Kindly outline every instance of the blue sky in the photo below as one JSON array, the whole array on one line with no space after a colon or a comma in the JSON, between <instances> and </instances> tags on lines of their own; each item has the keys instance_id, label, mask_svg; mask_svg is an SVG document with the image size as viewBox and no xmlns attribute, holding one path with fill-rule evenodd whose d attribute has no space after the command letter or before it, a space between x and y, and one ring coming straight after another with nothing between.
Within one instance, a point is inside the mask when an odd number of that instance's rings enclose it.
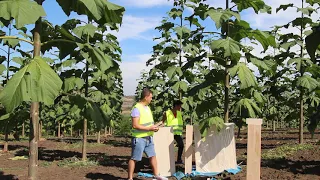
<instances>
[{"instance_id":1,"label":"blue sky","mask_svg":"<svg viewBox=\"0 0 320 180\"><path fill-rule=\"evenodd\" d=\"M124 91L124 95L134 95L138 79L142 70L146 69L145 62L150 58L152 51L152 46L156 44L153 39L161 34L153 28L159 25L162 18L166 16L166 12L172 8L172 0L169 3L168 0L109 0L109 1L125 7L126 11L124 16L122 25L119 32L114 33L118 38L120 42L120 45L123 51L122 62L120 66L123 73ZM300 0L265 0L265 2L273 7L273 15L264 14L256 15L252 10L248 10L242 13L241 14L241 18L249 22L253 28L256 28L266 30L275 24L280 25L287 23L295 17L299 15L294 9L290 10L285 13L281 12L275 14L275 8L282 4L293 3L300 7ZM55 25L64 23L69 18L74 18L79 16L74 13L69 17L66 16L55 0L46 0L43 5L47 14L47 19ZM221 0L208 0L209 4L215 7L225 7L225 1ZM208 27L214 27L214 23L207 21L204 25ZM257 55L261 51L261 47L256 47ZM296 31L290 29L286 31Z\"/></svg>"}]
</instances>

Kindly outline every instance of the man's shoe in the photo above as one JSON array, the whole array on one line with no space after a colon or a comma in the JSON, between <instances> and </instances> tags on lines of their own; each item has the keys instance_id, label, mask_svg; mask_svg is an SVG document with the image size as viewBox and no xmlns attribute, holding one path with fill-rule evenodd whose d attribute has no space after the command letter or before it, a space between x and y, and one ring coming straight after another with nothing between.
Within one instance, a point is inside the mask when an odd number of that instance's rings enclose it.
<instances>
[{"instance_id":1,"label":"man's shoe","mask_svg":"<svg viewBox=\"0 0 320 180\"><path fill-rule=\"evenodd\" d=\"M155 179L158 180L168 180L168 178L160 176L155 176Z\"/></svg>"}]
</instances>

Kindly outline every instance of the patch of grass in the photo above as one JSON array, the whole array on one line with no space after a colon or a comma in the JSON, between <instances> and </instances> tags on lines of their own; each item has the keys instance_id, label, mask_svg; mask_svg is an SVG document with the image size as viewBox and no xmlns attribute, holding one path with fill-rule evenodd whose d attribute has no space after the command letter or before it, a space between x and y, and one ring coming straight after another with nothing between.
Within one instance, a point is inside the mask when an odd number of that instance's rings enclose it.
<instances>
[{"instance_id":1,"label":"patch of grass","mask_svg":"<svg viewBox=\"0 0 320 180\"><path fill-rule=\"evenodd\" d=\"M27 160L28 158L28 156L16 156L12 158L8 158L11 160Z\"/></svg>"},{"instance_id":2,"label":"patch of grass","mask_svg":"<svg viewBox=\"0 0 320 180\"><path fill-rule=\"evenodd\" d=\"M22 170L26 168L12 167L14 168L0 168L0 171L9 170Z\"/></svg>"},{"instance_id":3,"label":"patch of grass","mask_svg":"<svg viewBox=\"0 0 320 180\"><path fill-rule=\"evenodd\" d=\"M48 161L41 163L41 166L44 167L48 167L52 165L54 163L52 162L46 162Z\"/></svg>"},{"instance_id":4,"label":"patch of grass","mask_svg":"<svg viewBox=\"0 0 320 180\"><path fill-rule=\"evenodd\" d=\"M292 145L285 145L278 147L274 149L272 149L267 152L262 154L262 159L281 159L293 154L294 153L298 151L303 150L313 149L314 147L313 145L309 144L294 144Z\"/></svg>"},{"instance_id":5,"label":"patch of grass","mask_svg":"<svg viewBox=\"0 0 320 180\"><path fill-rule=\"evenodd\" d=\"M74 149L81 148L82 146L82 142L77 142L75 143L65 144L61 145L62 147L60 148L67 149ZM104 144L100 143L87 143L87 148L97 147L104 146Z\"/></svg>"},{"instance_id":6,"label":"patch of grass","mask_svg":"<svg viewBox=\"0 0 320 180\"><path fill-rule=\"evenodd\" d=\"M89 159L86 161L81 161L83 160L76 158L78 157L70 157L72 158L67 158L62 160L57 163L58 166L63 167L82 167L95 166L99 164L98 162L91 159Z\"/></svg>"}]
</instances>

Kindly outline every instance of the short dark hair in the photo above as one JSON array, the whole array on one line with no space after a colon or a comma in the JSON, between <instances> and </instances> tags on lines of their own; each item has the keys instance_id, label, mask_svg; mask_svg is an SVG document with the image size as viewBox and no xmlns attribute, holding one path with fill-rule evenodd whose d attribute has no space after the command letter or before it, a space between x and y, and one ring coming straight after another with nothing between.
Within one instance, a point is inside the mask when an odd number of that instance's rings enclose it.
<instances>
[{"instance_id":1,"label":"short dark hair","mask_svg":"<svg viewBox=\"0 0 320 180\"><path fill-rule=\"evenodd\" d=\"M151 93L152 95L152 91L151 90L147 88L143 88L141 92L140 99L141 100L150 95Z\"/></svg>"},{"instance_id":2,"label":"short dark hair","mask_svg":"<svg viewBox=\"0 0 320 180\"><path fill-rule=\"evenodd\" d=\"M173 108L174 107L178 105L182 105L183 104L182 101L179 100L175 100L173 104Z\"/></svg>"}]
</instances>

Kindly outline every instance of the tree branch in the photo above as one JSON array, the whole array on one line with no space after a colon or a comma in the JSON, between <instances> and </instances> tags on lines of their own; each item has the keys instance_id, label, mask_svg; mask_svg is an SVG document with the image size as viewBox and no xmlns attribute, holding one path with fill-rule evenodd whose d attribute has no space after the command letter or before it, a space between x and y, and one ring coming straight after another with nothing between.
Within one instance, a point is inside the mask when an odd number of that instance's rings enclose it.
<instances>
[{"instance_id":1,"label":"tree branch","mask_svg":"<svg viewBox=\"0 0 320 180\"><path fill-rule=\"evenodd\" d=\"M44 45L56 42L62 42L71 43L75 43L75 41L64 39L55 39L53 40L47 41L42 43L41 45Z\"/></svg>"},{"instance_id":2,"label":"tree branch","mask_svg":"<svg viewBox=\"0 0 320 180\"><path fill-rule=\"evenodd\" d=\"M4 51L7 55L9 53L5 50L1 48L0 49L0 50Z\"/></svg>"},{"instance_id":3,"label":"tree branch","mask_svg":"<svg viewBox=\"0 0 320 180\"><path fill-rule=\"evenodd\" d=\"M26 42L32 45L33 45L33 42L29 40L17 37L18 36L0 36L0 39L17 39L17 40Z\"/></svg>"}]
</instances>

